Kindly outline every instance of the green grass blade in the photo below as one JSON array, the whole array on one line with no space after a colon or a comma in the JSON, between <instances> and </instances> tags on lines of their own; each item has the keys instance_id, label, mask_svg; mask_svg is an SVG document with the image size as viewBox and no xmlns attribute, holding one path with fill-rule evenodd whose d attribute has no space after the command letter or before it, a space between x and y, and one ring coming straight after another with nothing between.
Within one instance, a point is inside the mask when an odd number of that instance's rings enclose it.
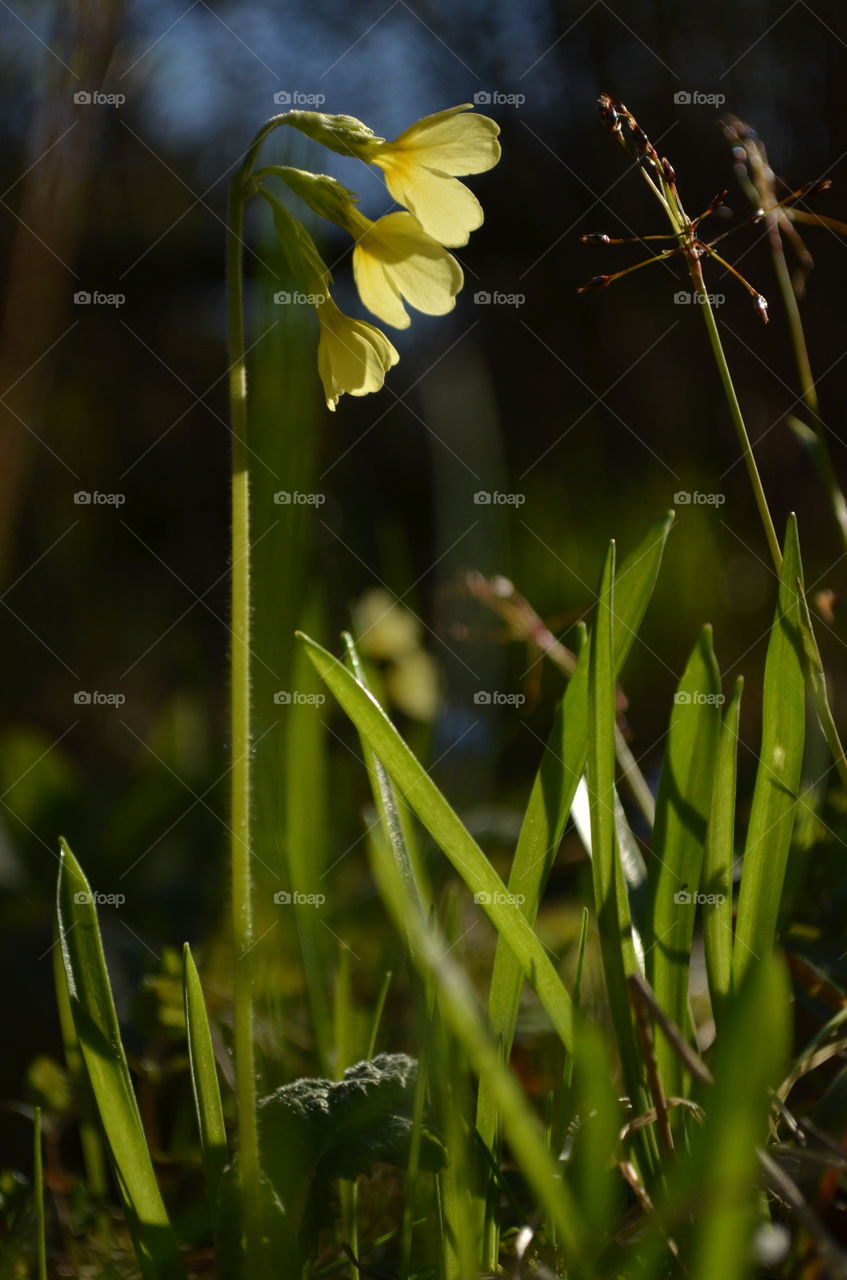
<instances>
[{"instance_id":1,"label":"green grass blade","mask_svg":"<svg viewBox=\"0 0 847 1280\"><path fill-rule=\"evenodd\" d=\"M588 651L585 645L560 705L533 787L523 821L509 879L509 891L524 898L520 909L530 924L534 924L553 861L562 838L577 787L586 765L588 737ZM615 599L615 671L618 676L630 651L655 586L666 541L675 513L670 512L652 528L621 566L617 576ZM506 942L498 939L489 997L489 1023L495 1037L501 1037L507 1061L511 1052L523 979L522 971ZM481 1135L490 1147L496 1122L486 1088L481 1087L476 1121Z\"/></svg>"},{"instance_id":2,"label":"green grass blade","mask_svg":"<svg viewBox=\"0 0 847 1280\"><path fill-rule=\"evenodd\" d=\"M205 1175L206 1186L213 1226L217 1222L218 1203L221 1177L229 1158L217 1070L205 1001L198 973L188 943L184 943L183 994L191 1076Z\"/></svg>"},{"instance_id":3,"label":"green grass blade","mask_svg":"<svg viewBox=\"0 0 847 1280\"><path fill-rule=\"evenodd\" d=\"M75 1028L98 1109L125 1198L137 1256L143 1275L154 1280L170 1280L184 1275L177 1246L157 1184L127 1064L108 977L96 913L90 886L66 843L62 842L57 894L58 929Z\"/></svg>"},{"instance_id":4,"label":"green grass blade","mask_svg":"<svg viewBox=\"0 0 847 1280\"><path fill-rule=\"evenodd\" d=\"M639 1280L683 1274L697 1280L745 1280L752 1275L752 1235L757 1219L761 1221L761 1198L757 1151L767 1143L771 1092L783 1074L790 1049L791 987L783 965L773 953L763 961L754 960L741 984L728 999L713 1058L714 1083L698 1087L697 1101L706 1111L703 1126L693 1127L690 1150L680 1152L665 1196L658 1206L659 1214L639 1239L638 1265L626 1267L625 1274ZM668 1251L668 1238L676 1241L685 1269L672 1265Z\"/></svg>"},{"instance_id":5,"label":"green grass blade","mask_svg":"<svg viewBox=\"0 0 847 1280\"><path fill-rule=\"evenodd\" d=\"M716 759L712 800L702 873L702 889L705 894L714 896L719 900L707 906L703 916L703 925L706 965L714 1020L719 1024L724 1006L731 987L734 837L736 801L737 751L743 678L739 677L724 710Z\"/></svg>"},{"instance_id":6,"label":"green grass blade","mask_svg":"<svg viewBox=\"0 0 847 1280\"><path fill-rule=\"evenodd\" d=\"M771 954L763 962L750 966L718 1040L714 1082L705 1101L706 1124L694 1137L691 1156L693 1194L688 1202L697 1208L695 1233L690 1254L690 1274L700 1280L741 1280L749 1274L752 1237L759 1198L757 1183L757 1147L766 1142L770 1087L775 1086L789 1056L791 992L783 964Z\"/></svg>"},{"instance_id":7,"label":"green grass blade","mask_svg":"<svg viewBox=\"0 0 847 1280\"><path fill-rule=\"evenodd\" d=\"M387 844L378 840L371 842L374 875L384 901L399 933L406 937L412 959L424 981L434 983L441 1016L457 1042L461 1045L473 1072L492 1089L512 1152L546 1215L555 1225L560 1239L577 1265L585 1250L580 1211L571 1193L559 1178L557 1165L547 1150L541 1126L512 1071L502 1063L498 1048L486 1029L473 988L462 968L452 958L446 940L416 911Z\"/></svg>"},{"instance_id":8,"label":"green grass blade","mask_svg":"<svg viewBox=\"0 0 847 1280\"><path fill-rule=\"evenodd\" d=\"M699 891L720 726L720 677L712 646L711 628L705 627L699 637L675 695L667 751L660 778L650 877L650 920L645 942L649 979L662 1010L681 1029L687 1026L689 968L696 914L694 895ZM666 1096L684 1096L682 1063L663 1035L656 1042L656 1057ZM679 893L690 894L688 902L676 900Z\"/></svg>"},{"instance_id":9,"label":"green grass blade","mask_svg":"<svg viewBox=\"0 0 847 1280\"><path fill-rule=\"evenodd\" d=\"M419 910L425 912L431 905L425 888L421 884L407 846L406 835L400 804L390 778L380 761L369 745L366 737L360 732L360 739L369 776L373 798L386 836L391 846L399 872ZM363 689L373 696L361 659L351 634L345 632L343 636L348 660L354 678Z\"/></svg>"},{"instance_id":10,"label":"green grass blade","mask_svg":"<svg viewBox=\"0 0 847 1280\"><path fill-rule=\"evenodd\" d=\"M78 1108L78 1119L84 1168L89 1190L95 1198L100 1199L106 1196L108 1188L108 1168L100 1129L97 1123L94 1101L76 1033L61 947L57 936L53 951L53 972L57 1006L66 1062Z\"/></svg>"},{"instance_id":11,"label":"green grass blade","mask_svg":"<svg viewBox=\"0 0 847 1280\"><path fill-rule=\"evenodd\" d=\"M310 903L315 895L325 891L322 875L326 860L326 825L315 816L327 812L326 749L327 734L319 706L313 699L321 694L321 686L312 667L298 646L293 665L292 686L300 696L285 707L285 857L293 898L291 909L297 936L321 1075L332 1075L332 1020L327 979L328 964L327 944L332 938L320 922L320 914Z\"/></svg>"},{"instance_id":12,"label":"green grass blade","mask_svg":"<svg viewBox=\"0 0 847 1280\"><path fill-rule=\"evenodd\" d=\"M799 794L805 736L805 711L801 619L802 567L796 520L792 514L788 522L778 602L768 648L764 680L762 742L742 871L733 959L733 981L737 984L755 958L767 955L773 944Z\"/></svg>"},{"instance_id":13,"label":"green grass blade","mask_svg":"<svg viewBox=\"0 0 847 1280\"><path fill-rule=\"evenodd\" d=\"M602 576L595 621L591 636L588 703L589 719L587 774L590 811L594 897L608 1001L615 1031L627 1090L634 1102L641 1097L642 1069L634 1029L626 979L637 967L632 935L628 901L618 849L615 808L615 735L616 709L613 630L615 549L612 542L608 552Z\"/></svg>"},{"instance_id":14,"label":"green grass blade","mask_svg":"<svg viewBox=\"0 0 847 1280\"><path fill-rule=\"evenodd\" d=\"M527 978L531 982L558 1035L569 1050L573 1049L571 1001L545 949L510 897L502 880L376 701L332 654L300 633L312 661L337 700L383 764L402 798L415 812L515 954Z\"/></svg>"}]
</instances>

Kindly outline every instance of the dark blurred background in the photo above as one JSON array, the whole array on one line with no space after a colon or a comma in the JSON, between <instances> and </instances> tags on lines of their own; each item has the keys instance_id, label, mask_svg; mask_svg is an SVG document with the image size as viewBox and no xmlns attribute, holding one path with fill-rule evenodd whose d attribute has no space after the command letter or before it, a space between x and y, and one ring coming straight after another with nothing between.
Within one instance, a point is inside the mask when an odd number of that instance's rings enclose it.
<instances>
[{"instance_id":1,"label":"dark blurred background","mask_svg":"<svg viewBox=\"0 0 847 1280\"><path fill-rule=\"evenodd\" d=\"M638 260L641 248L582 246L582 232L641 235L666 231L659 208L596 114L598 92L619 95L674 165L690 214L726 186L736 222L749 213L717 120L730 110L759 130L777 174L791 185L829 175L834 188L807 206L847 220L847 16L839 3L513 3L183 3L11 3L0 10L0 219L4 286L0 362L0 558L4 673L0 751L0 956L8 1046L0 1068L0 1098L19 1098L28 1061L59 1046L50 960L58 835L65 834L99 892L126 895L121 910L104 910L104 932L122 1013L167 946L221 936L226 904L228 452L223 234L228 176L279 96L356 116L388 138L425 113L472 101L502 125L503 162L470 183L486 207L486 224L459 253L467 284L449 318L419 318L395 340L402 358L381 394L325 411L316 378L314 316L272 301L289 283L263 209L248 218L248 320L253 396L257 847L261 876L284 874L284 712L272 693L294 687L292 630L303 623L334 648L361 593L383 586L422 619L421 641L438 667L441 694L434 720L401 719L469 824L508 850L562 681L552 670L536 686L527 649L497 643L498 622L459 598L462 573L506 574L563 639L589 610L607 539L628 551L683 490L723 494L723 506L680 506L659 586L624 680L632 749L655 781L674 687L701 625L709 620L725 676L748 674L741 776L748 789L759 724L757 687L775 592L766 549L699 314L673 299L687 285L680 265L654 266L594 295L575 292L593 274ZM784 423L797 404L797 377L762 228L746 227L726 243L726 253L771 301L772 323L763 327L741 286L707 263L729 358L778 525L798 510L809 585L837 592L821 640L842 725L847 719L838 595L845 583L839 540L810 461ZM318 816L339 904L327 927L346 940L371 897L359 838L367 789L350 730L327 705L331 810ZM828 229L802 228L816 263L802 308L837 470L845 483L844 241ZM266 156L332 173L360 192L372 217L391 207L376 173L280 129ZM361 315L341 235L311 224L336 275L336 296L347 311ZM522 712L474 704L479 689L527 693ZM321 507L274 504L277 491L323 494ZM523 504L475 504L477 491L520 495ZM1 1122L13 1147L30 1139L14 1115ZM74 301L79 292L112 295L112 303ZM113 500L80 504L74 495L96 492ZM828 765L811 749L813 779ZM80 703L79 692L118 696ZM78 99L120 94L118 104Z\"/></svg>"}]
</instances>

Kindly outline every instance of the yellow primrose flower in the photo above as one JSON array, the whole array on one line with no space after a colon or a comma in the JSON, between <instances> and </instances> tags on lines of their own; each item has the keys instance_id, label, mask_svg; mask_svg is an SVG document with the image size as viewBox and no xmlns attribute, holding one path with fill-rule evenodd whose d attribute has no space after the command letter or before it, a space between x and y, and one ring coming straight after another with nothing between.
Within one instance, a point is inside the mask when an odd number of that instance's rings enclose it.
<instances>
[{"instance_id":1,"label":"yellow primrose flower","mask_svg":"<svg viewBox=\"0 0 847 1280\"><path fill-rule=\"evenodd\" d=\"M380 319L398 328L408 328L411 320L404 306L404 300L417 310L429 315L444 315L454 308L456 295L463 285L464 277L459 263L438 241L424 231L415 217L406 211L392 213L373 221L351 208L348 215L348 228L357 240L353 253L353 272L358 291L365 306Z\"/></svg>"},{"instance_id":2,"label":"yellow primrose flower","mask_svg":"<svg viewBox=\"0 0 847 1280\"><path fill-rule=\"evenodd\" d=\"M367 322L354 319L343 313L328 294L317 305L317 313L320 324L320 335L318 349L318 370L323 385L328 408L334 411L341 395L345 393L355 396L362 396L382 388L386 371L398 362L399 356L395 348L379 329Z\"/></svg>"},{"instance_id":3,"label":"yellow primrose flower","mask_svg":"<svg viewBox=\"0 0 847 1280\"><path fill-rule=\"evenodd\" d=\"M410 210L425 231L444 246L466 245L471 232L482 224L485 215L475 195L456 177L488 171L499 161L501 150L497 137L500 128L495 121L483 115L465 115L472 104L463 104L422 118L392 141L365 140L353 145L354 154L382 169L389 192L396 201Z\"/></svg>"}]
</instances>

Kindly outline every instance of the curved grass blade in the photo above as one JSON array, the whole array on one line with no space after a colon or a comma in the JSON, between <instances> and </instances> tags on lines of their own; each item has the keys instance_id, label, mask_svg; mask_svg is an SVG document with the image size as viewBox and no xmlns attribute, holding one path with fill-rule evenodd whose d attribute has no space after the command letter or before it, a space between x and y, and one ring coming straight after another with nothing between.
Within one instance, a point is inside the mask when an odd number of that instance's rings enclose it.
<instances>
[{"instance_id":1,"label":"curved grass blade","mask_svg":"<svg viewBox=\"0 0 847 1280\"><path fill-rule=\"evenodd\" d=\"M498 1048L486 1029L474 991L462 968L452 959L447 943L415 908L386 842L374 841L370 843L374 874L380 893L399 933L406 937L412 959L425 982L432 981L437 992L438 1006L445 1024L462 1047L475 1074L488 1085L496 1101L506 1135L515 1158L548 1218L555 1224L558 1235L577 1267L586 1249L579 1210L573 1196L559 1176L558 1167L546 1147L541 1127L512 1071L502 1063Z\"/></svg>"},{"instance_id":2,"label":"curved grass blade","mask_svg":"<svg viewBox=\"0 0 847 1280\"><path fill-rule=\"evenodd\" d=\"M205 1001L198 973L188 943L184 943L183 993L192 1086L200 1136L206 1186L213 1226L216 1226L221 1178L229 1157L219 1084Z\"/></svg>"},{"instance_id":3,"label":"curved grass blade","mask_svg":"<svg viewBox=\"0 0 847 1280\"><path fill-rule=\"evenodd\" d=\"M84 1167L89 1191L98 1200L105 1198L108 1188L108 1168L101 1131L96 1120L96 1109L76 1033L68 990L68 984L61 949L57 935L53 949L53 974L58 1013L68 1073L72 1083L73 1094L77 1101L79 1133Z\"/></svg>"},{"instance_id":4,"label":"curved grass blade","mask_svg":"<svg viewBox=\"0 0 847 1280\"><path fill-rule=\"evenodd\" d=\"M158 1188L126 1060L105 963L96 912L90 886L66 843L62 841L57 893L58 929L75 1028L100 1116L125 1200L135 1248L142 1274L152 1280L173 1280L184 1275L176 1241Z\"/></svg>"},{"instance_id":5,"label":"curved grass blade","mask_svg":"<svg viewBox=\"0 0 847 1280\"><path fill-rule=\"evenodd\" d=\"M648 978L664 1014L680 1029L688 1025L688 979L696 913L695 900L699 891L720 726L720 677L712 646L711 627L704 628L695 646L675 696L667 750L660 779L650 876L651 909L646 944ZM665 1096L684 1096L682 1063L663 1035L656 1043L656 1057Z\"/></svg>"},{"instance_id":6,"label":"curved grass blade","mask_svg":"<svg viewBox=\"0 0 847 1280\"><path fill-rule=\"evenodd\" d=\"M703 925L706 964L713 1016L718 1026L731 987L734 837L736 797L737 750L743 677L739 677L724 711L716 759L712 800L704 857L702 876L702 892L717 899L704 914Z\"/></svg>"},{"instance_id":7,"label":"curved grass blade","mask_svg":"<svg viewBox=\"0 0 847 1280\"><path fill-rule=\"evenodd\" d=\"M402 799L409 804L514 952L526 976L533 986L555 1029L569 1052L573 1049L571 1000L540 941L510 898L505 885L470 834L373 697L334 656L306 636L298 633L322 678L386 769Z\"/></svg>"},{"instance_id":8,"label":"curved grass blade","mask_svg":"<svg viewBox=\"0 0 847 1280\"><path fill-rule=\"evenodd\" d=\"M285 713L285 860L293 896L292 913L298 940L312 1027L322 1075L332 1075L332 1016L327 980L328 965L327 944L331 939L313 907L303 904L325 887L321 879L326 863L326 824L315 820L315 815L327 811L326 753L327 731L318 708L309 696L319 692L321 687L313 668L298 647L294 658L293 687L307 696L292 700Z\"/></svg>"},{"instance_id":9,"label":"curved grass blade","mask_svg":"<svg viewBox=\"0 0 847 1280\"><path fill-rule=\"evenodd\" d=\"M796 518L793 514L788 521L778 601L767 653L763 697L762 741L742 872L732 970L733 982L738 983L755 957L763 957L772 949L799 794L805 737L804 664L801 618L802 570Z\"/></svg>"}]
</instances>

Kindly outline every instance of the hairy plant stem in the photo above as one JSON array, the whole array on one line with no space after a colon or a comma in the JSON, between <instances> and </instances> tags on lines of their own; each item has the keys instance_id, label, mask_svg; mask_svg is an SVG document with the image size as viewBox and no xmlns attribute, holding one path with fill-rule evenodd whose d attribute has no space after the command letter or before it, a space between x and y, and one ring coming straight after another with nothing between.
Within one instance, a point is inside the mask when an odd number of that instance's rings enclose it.
<instances>
[{"instance_id":1,"label":"hairy plant stem","mask_svg":"<svg viewBox=\"0 0 847 1280\"><path fill-rule=\"evenodd\" d=\"M247 437L248 425L242 254L245 203L249 192L244 168L231 181L227 225L227 282L230 408L232 443L231 490L231 844L232 922L234 958L234 1037L239 1138L239 1174L243 1218L245 1274L256 1274L261 1247L260 1166L257 1113L252 974L254 936L251 885L251 851L250 566L250 501Z\"/></svg>"}]
</instances>

